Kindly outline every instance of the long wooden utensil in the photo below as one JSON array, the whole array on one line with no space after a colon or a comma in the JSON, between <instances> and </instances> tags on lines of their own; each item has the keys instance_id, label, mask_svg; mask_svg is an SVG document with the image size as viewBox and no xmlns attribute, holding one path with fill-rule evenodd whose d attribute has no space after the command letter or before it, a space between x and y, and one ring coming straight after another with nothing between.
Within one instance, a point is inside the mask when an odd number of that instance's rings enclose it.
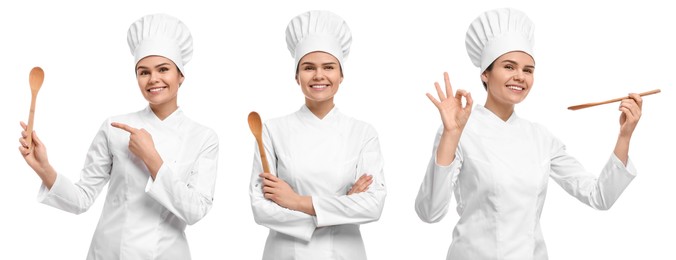
<instances>
[{"instance_id":1,"label":"long wooden utensil","mask_svg":"<svg viewBox=\"0 0 676 260\"><path fill-rule=\"evenodd\" d=\"M32 134L33 130L34 116L36 100L37 95L42 85L44 78L44 71L39 67L35 67L30 71L29 78L29 82L32 96L31 97L31 104L30 108L28 124L26 132L27 132L27 144L29 149L33 148L32 147Z\"/></svg>"},{"instance_id":2,"label":"long wooden utensil","mask_svg":"<svg viewBox=\"0 0 676 260\"><path fill-rule=\"evenodd\" d=\"M262 125L260 116L257 112L253 111L248 116L248 122L250 129L256 140L260 154L263 168L264 172L270 173L269 168L265 151L262 140Z\"/></svg>"},{"instance_id":3,"label":"long wooden utensil","mask_svg":"<svg viewBox=\"0 0 676 260\"><path fill-rule=\"evenodd\" d=\"M585 104L577 105L568 107L569 110L577 110L595 106L611 103L621 101L621 100L629 98L628 96L626 97L622 97L600 102L587 103ZM645 96L659 93L662 91L659 89L655 89L655 90L639 93L640 96Z\"/></svg>"}]
</instances>

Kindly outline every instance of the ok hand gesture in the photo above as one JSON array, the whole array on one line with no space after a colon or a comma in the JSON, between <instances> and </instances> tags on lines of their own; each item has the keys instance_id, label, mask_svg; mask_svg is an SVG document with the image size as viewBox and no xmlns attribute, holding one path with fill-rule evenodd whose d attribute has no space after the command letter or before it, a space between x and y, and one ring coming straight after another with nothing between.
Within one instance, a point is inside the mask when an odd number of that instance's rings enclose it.
<instances>
[{"instance_id":1,"label":"ok hand gesture","mask_svg":"<svg viewBox=\"0 0 676 260\"><path fill-rule=\"evenodd\" d=\"M435 85L439 100L435 99L431 94L427 93L426 95L434 105L438 108L444 127L445 132L458 134L462 132L467 122L471 112L473 101L469 92L461 89L457 90L454 97L449 77L447 72L444 72L444 78L446 91L445 95L437 81ZM462 105L462 97L465 97L466 103L464 107Z\"/></svg>"}]
</instances>

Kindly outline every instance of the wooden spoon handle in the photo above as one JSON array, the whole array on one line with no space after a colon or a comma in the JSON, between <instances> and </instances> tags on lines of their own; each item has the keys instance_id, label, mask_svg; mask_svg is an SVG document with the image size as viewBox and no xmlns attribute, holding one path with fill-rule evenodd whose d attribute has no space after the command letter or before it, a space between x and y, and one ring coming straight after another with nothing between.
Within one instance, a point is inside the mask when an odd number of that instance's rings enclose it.
<instances>
[{"instance_id":1,"label":"wooden spoon handle","mask_svg":"<svg viewBox=\"0 0 676 260\"><path fill-rule=\"evenodd\" d=\"M600 102L587 103L585 104L577 105L568 107L569 110L575 110L582 109L595 106L612 103L620 101L629 97L627 95L626 97L622 97L608 100ZM659 93L662 91L659 89L654 89L656 90L646 91L648 92L639 93L640 96L645 96Z\"/></svg>"},{"instance_id":2,"label":"wooden spoon handle","mask_svg":"<svg viewBox=\"0 0 676 260\"><path fill-rule=\"evenodd\" d=\"M32 134L33 130L34 116L36 99L36 95L32 95L28 123L26 131L27 135L27 146L29 150L32 148Z\"/></svg>"},{"instance_id":3,"label":"wooden spoon handle","mask_svg":"<svg viewBox=\"0 0 676 260\"><path fill-rule=\"evenodd\" d=\"M266 153L260 136L256 136L256 140L257 142L260 155L263 168L263 172L270 173L269 168Z\"/></svg>"}]
</instances>

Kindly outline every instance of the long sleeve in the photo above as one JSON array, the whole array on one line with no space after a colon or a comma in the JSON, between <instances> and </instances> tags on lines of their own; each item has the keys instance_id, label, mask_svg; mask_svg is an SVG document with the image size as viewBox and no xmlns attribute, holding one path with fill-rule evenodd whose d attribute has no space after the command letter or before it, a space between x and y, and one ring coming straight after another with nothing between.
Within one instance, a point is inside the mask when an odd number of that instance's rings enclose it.
<instances>
[{"instance_id":1,"label":"long sleeve","mask_svg":"<svg viewBox=\"0 0 676 260\"><path fill-rule=\"evenodd\" d=\"M265 198L262 189L262 181L259 176L263 171L260 157L260 153L256 144L250 182L249 192L254 219L257 224L262 225L278 232L301 239L309 242L316 227L314 217L305 213L298 211L286 209L271 201ZM270 170L272 174L276 174L276 170L277 160L268 129L266 124L263 130L262 138Z\"/></svg>"},{"instance_id":2,"label":"long sleeve","mask_svg":"<svg viewBox=\"0 0 676 260\"><path fill-rule=\"evenodd\" d=\"M148 189L147 194L153 198L169 210L178 217L190 225L194 224L205 216L212 207L214 190L216 181L219 147L218 136L212 131L203 143L202 148L195 162L187 168L182 167L168 162L164 162L157 174L155 179ZM187 169L188 173L180 172ZM188 176L186 180L183 176Z\"/></svg>"},{"instance_id":3,"label":"long sleeve","mask_svg":"<svg viewBox=\"0 0 676 260\"><path fill-rule=\"evenodd\" d=\"M588 173L576 159L566 153L565 146L557 140L554 140L555 145L551 162L551 167L552 171L550 175L565 191L579 200L595 209L606 210L612 206L636 175L636 171L630 159L626 166L613 154L612 154L598 177Z\"/></svg>"},{"instance_id":4,"label":"long sleeve","mask_svg":"<svg viewBox=\"0 0 676 260\"><path fill-rule=\"evenodd\" d=\"M461 153L456 150L455 158L451 164L447 166L438 165L436 161L436 154L440 141L442 128L437 133L434 143L432 155L415 201L415 210L421 220L430 223L438 222L447 214L451 199L453 190L459 174L462 164L462 160Z\"/></svg>"},{"instance_id":5,"label":"long sleeve","mask_svg":"<svg viewBox=\"0 0 676 260\"><path fill-rule=\"evenodd\" d=\"M65 176L58 174L53 186L49 190L42 184L38 196L38 201L47 205L69 212L76 214L82 213L88 210L98 196L100 192L109 180L112 167L112 156L109 149L108 136L108 132L110 123L108 119L100 128L93 140L87 153L85 163L80 175L80 180L74 184Z\"/></svg>"},{"instance_id":6,"label":"long sleeve","mask_svg":"<svg viewBox=\"0 0 676 260\"><path fill-rule=\"evenodd\" d=\"M362 224L378 220L380 218L384 205L386 194L386 188L383 167L383 158L380 149L378 137L373 129L373 134L365 144L361 151L357 167L357 179L364 173L373 175L373 182L365 192L339 196L312 196L313 204L316 213L317 227L345 224Z\"/></svg>"}]
</instances>

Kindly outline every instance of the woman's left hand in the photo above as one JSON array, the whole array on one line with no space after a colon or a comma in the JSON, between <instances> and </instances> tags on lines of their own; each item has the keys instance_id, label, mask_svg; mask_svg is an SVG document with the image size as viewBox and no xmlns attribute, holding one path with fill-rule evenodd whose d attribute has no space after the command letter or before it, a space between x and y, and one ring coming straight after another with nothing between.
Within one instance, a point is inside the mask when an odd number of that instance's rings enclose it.
<instances>
[{"instance_id":1,"label":"woman's left hand","mask_svg":"<svg viewBox=\"0 0 676 260\"><path fill-rule=\"evenodd\" d=\"M350 190L347 193L347 195L364 192L368 190L369 186L373 183L373 175L363 174L352 186Z\"/></svg>"},{"instance_id":2,"label":"woman's left hand","mask_svg":"<svg viewBox=\"0 0 676 260\"><path fill-rule=\"evenodd\" d=\"M155 148L152 137L144 128L138 129L122 123L114 122L113 121L112 126L126 131L130 134L128 147L131 152L142 160L146 165L151 174L154 181L156 175L160 168L163 162L159 154Z\"/></svg>"},{"instance_id":3,"label":"woman's left hand","mask_svg":"<svg viewBox=\"0 0 676 260\"><path fill-rule=\"evenodd\" d=\"M642 100L641 96L635 93L631 93L627 99L622 100L620 104L619 109L622 113L620 117L620 137L631 137L636 126L641 116L642 110Z\"/></svg>"}]
</instances>

